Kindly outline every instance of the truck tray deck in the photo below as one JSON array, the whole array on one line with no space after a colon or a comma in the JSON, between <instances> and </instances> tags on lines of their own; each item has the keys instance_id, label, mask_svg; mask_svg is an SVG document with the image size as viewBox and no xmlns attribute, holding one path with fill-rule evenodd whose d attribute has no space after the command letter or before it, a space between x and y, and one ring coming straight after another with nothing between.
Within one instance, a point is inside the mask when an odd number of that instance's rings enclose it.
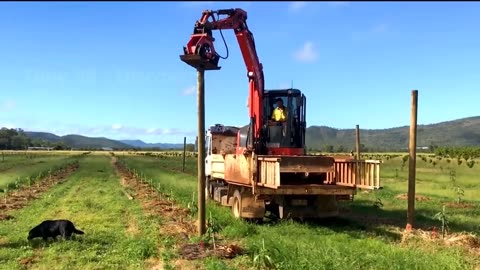
<instances>
[{"instance_id":1,"label":"truck tray deck","mask_svg":"<svg viewBox=\"0 0 480 270\"><path fill-rule=\"evenodd\" d=\"M282 185L276 188L271 188L265 185L258 183L254 190L254 194L271 195L355 195L357 189L354 187L335 185Z\"/></svg>"}]
</instances>

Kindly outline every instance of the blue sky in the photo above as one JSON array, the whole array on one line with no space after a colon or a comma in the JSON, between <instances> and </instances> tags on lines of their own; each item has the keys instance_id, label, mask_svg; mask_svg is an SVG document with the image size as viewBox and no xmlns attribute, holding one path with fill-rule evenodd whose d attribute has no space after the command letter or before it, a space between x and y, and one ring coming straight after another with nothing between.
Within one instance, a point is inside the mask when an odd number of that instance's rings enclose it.
<instances>
[{"instance_id":1,"label":"blue sky","mask_svg":"<svg viewBox=\"0 0 480 270\"><path fill-rule=\"evenodd\" d=\"M171 2L74 2L2 3L0 8L0 126L15 127L31 130L52 132L61 135L74 133L89 136L104 136L116 139L141 139L147 142L183 142L183 135L193 142L196 132L196 71L178 59L202 10L240 7L247 10L249 27L255 36L258 54L264 66L266 89L294 86L307 95L307 125L323 125L340 128L353 128L356 124L369 129L409 125L411 89L419 89L418 123L426 124L479 115L480 55L480 2L318 2L314 3L262 2ZM223 31L230 50L229 58L220 62L222 70L206 72L206 126L216 123L243 125L248 122L247 100L248 86L244 64L232 31ZM224 56L226 51L217 31L216 49Z\"/></svg>"}]
</instances>

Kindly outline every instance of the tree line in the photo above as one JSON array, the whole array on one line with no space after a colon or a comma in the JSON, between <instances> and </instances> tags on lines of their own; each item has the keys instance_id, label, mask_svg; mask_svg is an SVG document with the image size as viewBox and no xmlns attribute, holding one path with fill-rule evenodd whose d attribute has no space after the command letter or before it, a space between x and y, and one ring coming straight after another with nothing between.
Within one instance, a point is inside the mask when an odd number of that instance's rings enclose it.
<instances>
[{"instance_id":1,"label":"tree line","mask_svg":"<svg viewBox=\"0 0 480 270\"><path fill-rule=\"evenodd\" d=\"M434 151L435 155L443 157L458 158L462 158L466 160L470 159L479 158L480 156L480 147L436 147Z\"/></svg>"},{"instance_id":2,"label":"tree line","mask_svg":"<svg viewBox=\"0 0 480 270\"><path fill-rule=\"evenodd\" d=\"M10 129L3 127L0 130L0 149L5 150L24 150L30 147L49 147L53 148L57 150L63 150L68 148L64 142L58 142L54 143L38 139L33 139L27 136L23 130L19 128L20 129L13 129L15 128Z\"/></svg>"}]
</instances>

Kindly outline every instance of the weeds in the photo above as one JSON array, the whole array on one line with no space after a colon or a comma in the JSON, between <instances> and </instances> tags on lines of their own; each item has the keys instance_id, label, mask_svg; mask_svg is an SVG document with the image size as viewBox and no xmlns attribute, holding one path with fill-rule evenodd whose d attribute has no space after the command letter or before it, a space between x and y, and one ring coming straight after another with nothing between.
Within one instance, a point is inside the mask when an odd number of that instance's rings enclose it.
<instances>
[{"instance_id":1,"label":"weeds","mask_svg":"<svg viewBox=\"0 0 480 270\"><path fill-rule=\"evenodd\" d=\"M475 161L472 159L471 159L467 161L466 164L468 167L469 168L473 168L474 164L475 166Z\"/></svg>"},{"instance_id":2,"label":"weeds","mask_svg":"<svg viewBox=\"0 0 480 270\"><path fill-rule=\"evenodd\" d=\"M277 269L277 266L272 257L270 254L270 250L268 250L265 246L265 242L263 238L262 241L262 245L258 252L254 255L253 259L253 263L256 268L259 269Z\"/></svg>"},{"instance_id":3,"label":"weeds","mask_svg":"<svg viewBox=\"0 0 480 270\"><path fill-rule=\"evenodd\" d=\"M191 216L195 216L197 214L198 210L198 208L197 204L195 200L195 192L192 192L192 198L191 200L187 205L188 210L189 208L189 212Z\"/></svg>"},{"instance_id":4,"label":"weeds","mask_svg":"<svg viewBox=\"0 0 480 270\"><path fill-rule=\"evenodd\" d=\"M381 199L377 197L376 200L373 205L375 208L382 208L384 205Z\"/></svg>"}]
</instances>

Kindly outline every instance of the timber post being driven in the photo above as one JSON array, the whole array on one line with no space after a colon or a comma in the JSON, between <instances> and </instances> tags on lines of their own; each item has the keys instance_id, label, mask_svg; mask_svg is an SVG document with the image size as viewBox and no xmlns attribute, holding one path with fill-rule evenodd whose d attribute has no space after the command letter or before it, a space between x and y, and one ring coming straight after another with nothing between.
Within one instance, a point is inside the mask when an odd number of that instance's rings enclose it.
<instances>
[{"instance_id":1,"label":"timber post being driven","mask_svg":"<svg viewBox=\"0 0 480 270\"><path fill-rule=\"evenodd\" d=\"M409 147L409 164L408 187L408 201L407 220L407 224L406 229L411 230L413 226L414 222L415 202L416 162L416 151L417 117L418 91L419 90L412 90L411 97L411 120L410 124Z\"/></svg>"},{"instance_id":2,"label":"timber post being driven","mask_svg":"<svg viewBox=\"0 0 480 270\"><path fill-rule=\"evenodd\" d=\"M198 126L198 145L197 152L198 150L197 162L198 170L197 168L198 186L198 232L200 237L206 232L205 217L206 219L205 208L205 113L204 76L205 70L199 67L197 70L197 88Z\"/></svg>"},{"instance_id":3,"label":"timber post being driven","mask_svg":"<svg viewBox=\"0 0 480 270\"><path fill-rule=\"evenodd\" d=\"M361 156L360 151L360 135L359 126L357 123L356 128L356 166L356 170L354 173L356 174L355 181L356 179L355 183L356 185L362 182L361 170L360 165L360 160Z\"/></svg>"},{"instance_id":4,"label":"timber post being driven","mask_svg":"<svg viewBox=\"0 0 480 270\"><path fill-rule=\"evenodd\" d=\"M182 168L182 172L185 172L185 168L186 156L186 137L184 137L184 141L183 156L183 161Z\"/></svg>"}]
</instances>

